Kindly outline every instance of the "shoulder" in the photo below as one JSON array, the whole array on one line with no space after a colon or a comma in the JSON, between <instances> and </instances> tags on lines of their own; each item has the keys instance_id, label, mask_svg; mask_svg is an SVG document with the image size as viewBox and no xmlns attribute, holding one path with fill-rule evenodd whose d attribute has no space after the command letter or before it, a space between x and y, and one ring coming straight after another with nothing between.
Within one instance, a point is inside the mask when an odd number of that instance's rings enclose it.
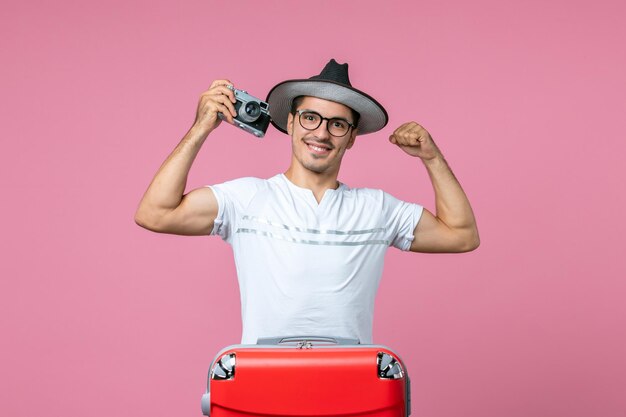
<instances>
[{"instance_id":1,"label":"shoulder","mask_svg":"<svg viewBox=\"0 0 626 417\"><path fill-rule=\"evenodd\" d=\"M232 180L226 181L220 184L217 184L217 186L227 185L228 186L257 186L267 182L269 180L255 177L243 177L237 178Z\"/></svg>"},{"instance_id":2,"label":"shoulder","mask_svg":"<svg viewBox=\"0 0 626 417\"><path fill-rule=\"evenodd\" d=\"M392 212L399 210L414 209L421 209L422 206L418 204L404 201L381 189L369 188L354 188L348 189L347 186L344 192L344 198L352 199L357 206L362 206L367 208L380 210L388 215Z\"/></svg>"},{"instance_id":3,"label":"shoulder","mask_svg":"<svg viewBox=\"0 0 626 417\"><path fill-rule=\"evenodd\" d=\"M206 186L212 190L220 206L224 206L229 201L231 201L237 205L241 205L245 206L260 190L265 189L268 185L268 180L254 177L243 177L236 179L230 180L222 183Z\"/></svg>"},{"instance_id":4,"label":"shoulder","mask_svg":"<svg viewBox=\"0 0 626 417\"><path fill-rule=\"evenodd\" d=\"M243 192L256 190L263 187L267 184L268 180L254 177L243 177L241 178L234 179L222 183L208 186L208 187L222 191L229 192Z\"/></svg>"},{"instance_id":5,"label":"shoulder","mask_svg":"<svg viewBox=\"0 0 626 417\"><path fill-rule=\"evenodd\" d=\"M360 200L369 201L374 201L381 202L385 200L386 196L391 196L384 191L380 189L368 188L350 188L344 184L343 187L343 194L345 197L352 198Z\"/></svg>"}]
</instances>

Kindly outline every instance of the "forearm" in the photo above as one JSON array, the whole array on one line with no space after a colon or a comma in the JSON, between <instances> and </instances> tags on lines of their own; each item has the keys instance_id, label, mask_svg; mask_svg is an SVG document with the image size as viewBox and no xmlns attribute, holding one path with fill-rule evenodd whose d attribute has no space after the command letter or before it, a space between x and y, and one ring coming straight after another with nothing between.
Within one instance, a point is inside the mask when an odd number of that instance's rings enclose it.
<instances>
[{"instance_id":1,"label":"forearm","mask_svg":"<svg viewBox=\"0 0 626 417\"><path fill-rule=\"evenodd\" d=\"M423 161L431 180L435 192L436 212L437 219L451 229L466 234L472 239L478 239L478 235L475 218L469 201L461 186L443 156L440 154L433 159Z\"/></svg>"},{"instance_id":2,"label":"forearm","mask_svg":"<svg viewBox=\"0 0 626 417\"><path fill-rule=\"evenodd\" d=\"M437 146L428 132L421 126L414 122L408 122L396 129L389 139L391 143L395 144L408 154L421 159L429 174L435 193L436 211L434 215L425 209L414 231L414 239L411 245L411 251L418 252L464 252L476 249L480 243L474 215L468 199Z\"/></svg>"},{"instance_id":3,"label":"forearm","mask_svg":"<svg viewBox=\"0 0 626 417\"><path fill-rule=\"evenodd\" d=\"M206 132L196 128L192 127L165 161L160 167L140 202L136 217L141 218L147 218L159 215L175 209L180 205L185 191L188 175L192 165L207 136Z\"/></svg>"}]
</instances>

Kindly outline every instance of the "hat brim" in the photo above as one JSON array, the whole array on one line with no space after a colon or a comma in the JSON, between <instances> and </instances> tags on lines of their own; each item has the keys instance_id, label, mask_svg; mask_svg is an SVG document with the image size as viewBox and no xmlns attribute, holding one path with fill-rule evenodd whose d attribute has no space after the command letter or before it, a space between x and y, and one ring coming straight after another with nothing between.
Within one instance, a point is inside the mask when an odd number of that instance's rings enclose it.
<instances>
[{"instance_id":1,"label":"hat brim","mask_svg":"<svg viewBox=\"0 0 626 417\"><path fill-rule=\"evenodd\" d=\"M267 99L272 124L280 131L287 133L287 123L293 99L299 96L310 96L332 101L348 106L360 114L360 119L358 125L358 135L376 132L381 129L388 123L388 116L384 108L378 102L368 95L356 89L341 84L326 80L304 79L285 81L276 85L268 94Z\"/></svg>"}]
</instances>

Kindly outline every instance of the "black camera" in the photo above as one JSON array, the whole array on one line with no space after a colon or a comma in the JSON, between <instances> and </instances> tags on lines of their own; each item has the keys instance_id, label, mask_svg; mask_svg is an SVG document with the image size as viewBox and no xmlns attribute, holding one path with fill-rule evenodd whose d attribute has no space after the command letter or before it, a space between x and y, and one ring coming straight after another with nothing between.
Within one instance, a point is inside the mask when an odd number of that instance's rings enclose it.
<instances>
[{"instance_id":1,"label":"black camera","mask_svg":"<svg viewBox=\"0 0 626 417\"><path fill-rule=\"evenodd\" d=\"M234 118L234 124L238 127L260 138L264 137L270 122L269 107L268 103L262 101L250 95L245 91L236 89L232 86L228 86L235 94L236 101L234 107L237 114ZM222 119L224 119L223 115L219 112L218 116Z\"/></svg>"}]
</instances>

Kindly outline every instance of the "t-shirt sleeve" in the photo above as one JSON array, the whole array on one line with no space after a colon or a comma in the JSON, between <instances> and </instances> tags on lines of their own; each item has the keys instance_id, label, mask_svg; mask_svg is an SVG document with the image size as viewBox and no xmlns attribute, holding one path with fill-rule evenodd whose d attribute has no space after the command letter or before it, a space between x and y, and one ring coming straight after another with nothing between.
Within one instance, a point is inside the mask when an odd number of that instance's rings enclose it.
<instances>
[{"instance_id":1,"label":"t-shirt sleeve","mask_svg":"<svg viewBox=\"0 0 626 417\"><path fill-rule=\"evenodd\" d=\"M214 194L218 204L218 212L211 235L215 235L219 236L228 243L232 243L232 238L245 209L256 193L263 181L257 178L246 177L214 185L209 185Z\"/></svg>"},{"instance_id":2,"label":"t-shirt sleeve","mask_svg":"<svg viewBox=\"0 0 626 417\"><path fill-rule=\"evenodd\" d=\"M414 231L420 219L423 212L423 207L418 204L402 201L394 197L387 193L383 193L383 214L386 221L386 227L390 234L390 245L395 247L404 251L408 251L414 238Z\"/></svg>"}]
</instances>

